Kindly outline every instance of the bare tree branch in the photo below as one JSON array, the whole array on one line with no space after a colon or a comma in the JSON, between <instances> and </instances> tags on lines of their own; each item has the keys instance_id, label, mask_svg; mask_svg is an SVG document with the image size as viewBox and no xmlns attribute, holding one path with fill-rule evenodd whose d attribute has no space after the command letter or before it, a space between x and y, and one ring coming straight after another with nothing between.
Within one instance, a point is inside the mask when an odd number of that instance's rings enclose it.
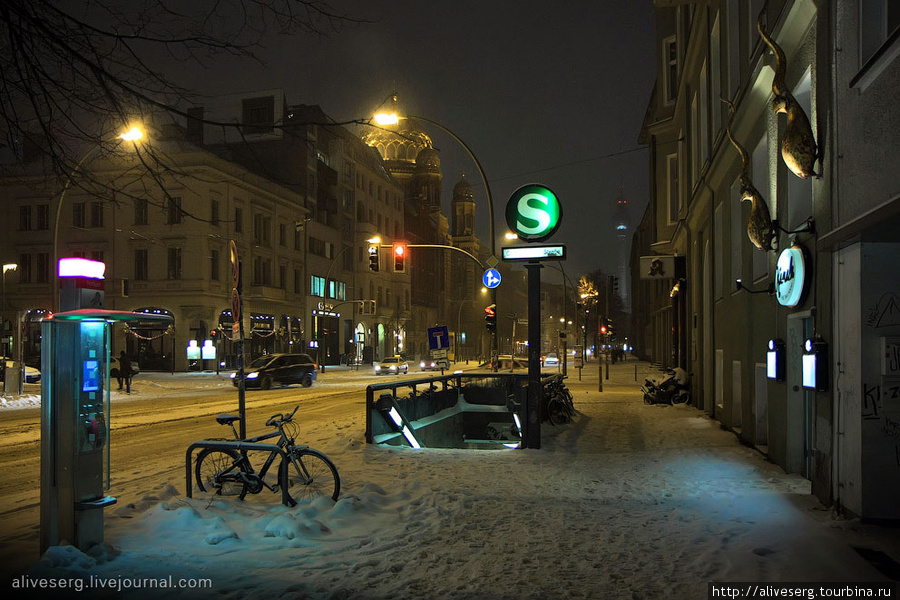
<instances>
[{"instance_id":1,"label":"bare tree branch","mask_svg":"<svg viewBox=\"0 0 900 600\"><path fill-rule=\"evenodd\" d=\"M100 156L113 156L120 151L117 134L130 119L166 118L169 123L186 123L186 109L201 92L183 87L165 74L162 66L171 62L203 66L224 56L247 60L258 60L254 53L265 39L274 35L323 35L364 21L337 12L319 0L65 0L1 0L0 5L0 133L0 162L5 171L25 173L27 160L39 156L42 172L69 179L87 150L97 148ZM164 175L178 171L162 154L149 149L139 155L142 171L164 191ZM82 172L77 185L105 191L113 199L122 194L99 181L86 181ZM240 130L242 124L204 121L209 125ZM321 125L336 125L332 120Z\"/></svg>"}]
</instances>

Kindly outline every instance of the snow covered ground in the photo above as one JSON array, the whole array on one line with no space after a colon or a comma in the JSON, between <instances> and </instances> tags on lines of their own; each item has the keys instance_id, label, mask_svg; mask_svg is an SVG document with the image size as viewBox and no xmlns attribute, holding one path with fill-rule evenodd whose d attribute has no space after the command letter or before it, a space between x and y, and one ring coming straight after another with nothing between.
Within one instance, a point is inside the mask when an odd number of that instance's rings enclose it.
<instances>
[{"instance_id":1,"label":"snow covered ground","mask_svg":"<svg viewBox=\"0 0 900 600\"><path fill-rule=\"evenodd\" d=\"M343 477L341 498L288 509L272 494L251 495L244 501L198 494L186 499L181 468L172 468L171 478L154 488L116 490L116 496L135 500L106 509L106 546L88 554L67 546L52 547L26 575L83 587L52 592L45 597L216 598L430 599L435 598L706 598L708 581L886 581L887 577L866 562L852 546L878 549L900 559L897 531L833 518L809 493L808 481L781 471L694 408L644 406L633 376L633 364L617 365L599 393L595 374L586 369L584 381L567 380L581 414L573 424L555 427L545 424L542 450L449 450L372 447L363 442L364 419L316 432L309 444L330 455ZM36 597L35 592L12 587L13 597ZM159 589L167 584L199 586Z\"/></svg>"}]
</instances>

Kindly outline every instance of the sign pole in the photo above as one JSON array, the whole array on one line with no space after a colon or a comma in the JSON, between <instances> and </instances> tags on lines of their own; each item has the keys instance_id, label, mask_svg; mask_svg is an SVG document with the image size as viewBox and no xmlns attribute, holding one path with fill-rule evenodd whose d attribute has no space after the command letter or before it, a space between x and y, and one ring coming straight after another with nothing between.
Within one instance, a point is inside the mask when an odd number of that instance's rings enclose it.
<instances>
[{"instance_id":1,"label":"sign pole","mask_svg":"<svg viewBox=\"0 0 900 600\"><path fill-rule=\"evenodd\" d=\"M541 314L540 305L541 287L540 270L544 267L539 263L527 263L526 267L528 274L528 382L526 421L526 448L541 449L541 399L542 395L540 361L541 339Z\"/></svg>"},{"instance_id":2,"label":"sign pole","mask_svg":"<svg viewBox=\"0 0 900 600\"><path fill-rule=\"evenodd\" d=\"M244 332L242 310L242 263L239 259L235 242L231 239L230 246L230 255L232 270L232 310L233 322L232 333L234 340L237 372L239 413L240 419L239 434L241 439L246 439L246 423L245 390L243 349Z\"/></svg>"}]
</instances>

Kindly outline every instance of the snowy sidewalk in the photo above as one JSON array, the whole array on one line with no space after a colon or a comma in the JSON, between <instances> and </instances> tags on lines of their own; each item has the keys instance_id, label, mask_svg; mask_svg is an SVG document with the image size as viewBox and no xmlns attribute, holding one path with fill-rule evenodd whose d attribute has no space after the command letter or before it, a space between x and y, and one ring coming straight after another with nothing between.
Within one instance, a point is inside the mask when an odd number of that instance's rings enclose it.
<instances>
[{"instance_id":1,"label":"snowy sidewalk","mask_svg":"<svg viewBox=\"0 0 900 600\"><path fill-rule=\"evenodd\" d=\"M70 548L53 548L30 575L125 582L124 598L158 598L160 589L135 589L140 578L164 578L209 584L205 589L166 589L170 598L352 598L369 599L706 598L707 582L884 581L888 579L852 549L854 545L897 555L896 531L834 519L810 494L807 480L786 474L693 407L645 406L638 387L649 367L639 362L638 381L634 382L634 362L615 365L599 393L596 362L587 364L580 382L573 368L567 381L580 414L572 425L544 426L541 450L471 450L387 448L363 444L364 416L319 432L308 443L326 452L341 469L342 499L289 510L259 495L245 501L200 495L185 499L181 469L174 468L168 484L155 489L121 490L120 497L135 497L107 513L107 549L90 557ZM89 597L105 597L94 589Z\"/></svg>"}]
</instances>

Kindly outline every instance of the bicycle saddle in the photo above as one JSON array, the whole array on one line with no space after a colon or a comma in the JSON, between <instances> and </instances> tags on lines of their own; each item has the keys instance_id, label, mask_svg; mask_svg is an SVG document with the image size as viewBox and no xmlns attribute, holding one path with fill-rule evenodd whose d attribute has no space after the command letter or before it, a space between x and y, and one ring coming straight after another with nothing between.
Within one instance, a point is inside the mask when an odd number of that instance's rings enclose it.
<instances>
[{"instance_id":1,"label":"bicycle saddle","mask_svg":"<svg viewBox=\"0 0 900 600\"><path fill-rule=\"evenodd\" d=\"M226 414L221 414L216 417L216 421L221 425L228 425L236 421L240 421L240 417L238 416Z\"/></svg>"}]
</instances>

